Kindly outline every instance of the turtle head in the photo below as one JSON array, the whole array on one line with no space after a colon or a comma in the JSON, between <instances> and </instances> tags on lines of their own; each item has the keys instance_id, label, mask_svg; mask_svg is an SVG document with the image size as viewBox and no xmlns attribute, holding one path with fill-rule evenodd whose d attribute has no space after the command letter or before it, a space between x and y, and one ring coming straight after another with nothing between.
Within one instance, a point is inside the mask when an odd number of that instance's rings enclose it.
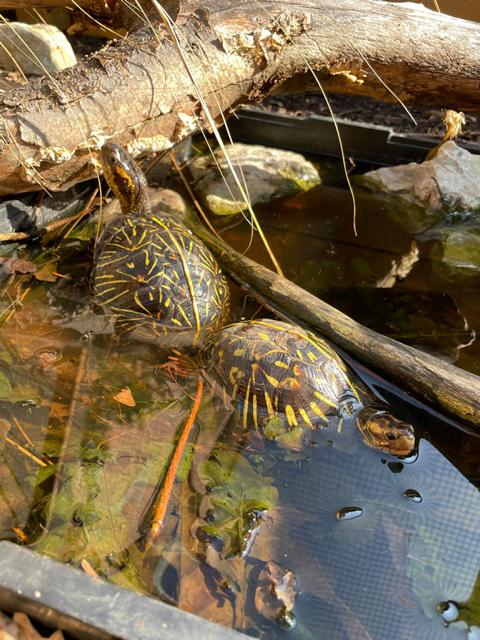
<instances>
[{"instance_id":1,"label":"turtle head","mask_svg":"<svg viewBox=\"0 0 480 640\"><path fill-rule=\"evenodd\" d=\"M128 214L137 212L140 213L149 213L150 207L147 191L147 183L143 173L134 160L121 146L111 143L107 143L101 148L100 157L103 170L106 180L111 189L119 200L123 213Z\"/></svg>"},{"instance_id":2,"label":"turtle head","mask_svg":"<svg viewBox=\"0 0 480 640\"><path fill-rule=\"evenodd\" d=\"M410 454L414 448L415 444L415 434L412 425L395 418L390 412L382 408L371 406L367 406L357 415L357 425L365 443L370 447L397 456L406 456Z\"/></svg>"}]
</instances>

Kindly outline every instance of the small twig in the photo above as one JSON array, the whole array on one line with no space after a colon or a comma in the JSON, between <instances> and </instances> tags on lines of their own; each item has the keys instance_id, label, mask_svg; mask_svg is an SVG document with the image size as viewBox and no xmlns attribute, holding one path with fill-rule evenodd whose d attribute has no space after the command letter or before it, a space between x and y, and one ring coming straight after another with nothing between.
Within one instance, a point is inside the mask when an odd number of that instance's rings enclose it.
<instances>
[{"instance_id":1,"label":"small twig","mask_svg":"<svg viewBox=\"0 0 480 640\"><path fill-rule=\"evenodd\" d=\"M220 238L219 234L212 225L201 205L197 199L184 175L182 168L178 164L174 154L171 151L169 155L173 166L178 173L181 179L183 184L187 191L195 207L199 213L203 221L213 234Z\"/></svg>"},{"instance_id":2,"label":"small twig","mask_svg":"<svg viewBox=\"0 0 480 640\"><path fill-rule=\"evenodd\" d=\"M177 471L197 415L203 392L204 383L202 379L198 377L197 386L197 390L193 406L181 434L168 467L168 470L155 509L147 540L147 547L151 546L162 530L167 509L170 500Z\"/></svg>"},{"instance_id":3,"label":"small twig","mask_svg":"<svg viewBox=\"0 0 480 640\"><path fill-rule=\"evenodd\" d=\"M30 446L33 447L34 445L33 441L30 438L19 421L14 415L12 418L14 423L22 434L25 439Z\"/></svg>"},{"instance_id":4,"label":"small twig","mask_svg":"<svg viewBox=\"0 0 480 640\"><path fill-rule=\"evenodd\" d=\"M22 306L24 300L30 291L31 290L31 286L29 286L13 301L13 305L10 305L13 307L6 317L4 322L5 324L9 322L13 315L15 315L17 306ZM1 319L1 314L0 317Z\"/></svg>"},{"instance_id":5,"label":"small twig","mask_svg":"<svg viewBox=\"0 0 480 640\"><path fill-rule=\"evenodd\" d=\"M15 447L25 455L31 459L35 462L40 466L45 467L49 466L25 448L7 436L6 435L5 439L8 443Z\"/></svg>"}]
</instances>

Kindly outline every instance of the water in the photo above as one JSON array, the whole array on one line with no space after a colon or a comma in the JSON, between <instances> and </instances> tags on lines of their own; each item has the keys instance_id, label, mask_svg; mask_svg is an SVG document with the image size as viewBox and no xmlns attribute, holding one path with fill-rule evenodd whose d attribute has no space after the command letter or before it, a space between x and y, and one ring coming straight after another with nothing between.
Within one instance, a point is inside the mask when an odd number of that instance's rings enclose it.
<instances>
[{"instance_id":1,"label":"water","mask_svg":"<svg viewBox=\"0 0 480 640\"><path fill-rule=\"evenodd\" d=\"M416 453L402 460L366 447L353 418L332 422L327 429L292 433L271 442L257 430L245 431L240 418L207 384L197 424L178 473L167 522L159 540L149 549L144 546L151 504L173 447L172 442L188 415L196 389L195 377L177 376L162 365L166 362L151 346L117 343L110 323L91 309L88 300L88 266L92 258L88 243L76 234L51 253L37 246L26 256L52 265L50 283L19 274L3 285L0 339L0 535L83 569L90 569L116 583L158 597L206 618L268 640L289 636L293 640L390 640L475 638L480 622L480 557L479 438L397 395L393 387L365 374L365 380L389 403L396 416L414 425L419 445ZM479 374L478 341L470 341L480 322L478 296L472 296L474 280L459 283L440 276L423 248L405 278L387 287L392 262L411 253L412 237L378 210L379 204L371 195L360 198L358 239L352 235L348 193L328 185L259 209L262 223L288 276L379 331L427 349ZM264 316L257 303L233 286L232 318ZM244 250L250 237L247 224L221 219L227 240ZM269 264L256 241L249 253Z\"/></svg>"}]
</instances>

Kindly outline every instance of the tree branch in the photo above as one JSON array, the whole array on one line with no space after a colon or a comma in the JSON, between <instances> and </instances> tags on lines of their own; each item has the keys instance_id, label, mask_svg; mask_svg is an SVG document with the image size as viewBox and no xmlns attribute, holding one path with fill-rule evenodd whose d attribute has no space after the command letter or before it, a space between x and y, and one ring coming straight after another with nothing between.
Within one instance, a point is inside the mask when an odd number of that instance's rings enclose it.
<instances>
[{"instance_id":1,"label":"tree branch","mask_svg":"<svg viewBox=\"0 0 480 640\"><path fill-rule=\"evenodd\" d=\"M19 0L0 0L0 10L11 9L53 8L58 7L68 7L77 8L79 6L98 15L111 16L113 3L106 0Z\"/></svg>"},{"instance_id":2,"label":"tree branch","mask_svg":"<svg viewBox=\"0 0 480 640\"><path fill-rule=\"evenodd\" d=\"M394 100L375 74L379 74L404 102L468 110L477 109L480 102L480 25L428 11L375 0L303 0L301 4L266 0L246 0L243 4L229 0L211 0L208 13L199 0L184 0L174 12L179 36L190 70L189 74L169 36L162 28L154 35L148 27L139 29L127 39L110 44L94 55L53 78L44 78L8 93L0 99L0 195L41 188L60 190L95 174L89 151L98 149L105 140L131 144L131 152L167 149L207 123L190 76L191 72L214 117L220 122L222 113L228 115L240 105L258 101L271 94L314 87L310 69L314 69L326 89L367 95L386 100Z\"/></svg>"},{"instance_id":3,"label":"tree branch","mask_svg":"<svg viewBox=\"0 0 480 640\"><path fill-rule=\"evenodd\" d=\"M235 251L222 240L214 236L198 222L188 219L187 224L193 231L212 251L225 271L237 282L274 310L295 321L303 322L357 358L416 396L440 407L445 411L479 427L480 423L480 378L436 357L382 335L362 325L287 279Z\"/></svg>"}]
</instances>

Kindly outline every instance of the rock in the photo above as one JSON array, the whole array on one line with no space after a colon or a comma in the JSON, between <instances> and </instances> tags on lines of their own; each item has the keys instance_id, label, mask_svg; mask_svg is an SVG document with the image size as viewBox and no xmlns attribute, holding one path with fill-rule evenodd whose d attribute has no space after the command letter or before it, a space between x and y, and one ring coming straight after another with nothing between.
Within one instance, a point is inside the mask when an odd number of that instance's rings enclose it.
<instances>
[{"instance_id":1,"label":"rock","mask_svg":"<svg viewBox=\"0 0 480 640\"><path fill-rule=\"evenodd\" d=\"M39 233L50 223L61 218L68 217L77 213L81 210L90 193L90 188L84 184L78 184L66 191L54 193L51 198L45 198L38 203L38 194L30 193L21 196L21 198L5 201L0 204L0 233L28 232L32 234Z\"/></svg>"},{"instance_id":2,"label":"rock","mask_svg":"<svg viewBox=\"0 0 480 640\"><path fill-rule=\"evenodd\" d=\"M76 65L76 58L72 48L64 34L56 26L45 24L38 24L32 25L18 22L0 23L0 68L13 71L20 67L25 74L42 75L53 73L72 66Z\"/></svg>"},{"instance_id":3,"label":"rock","mask_svg":"<svg viewBox=\"0 0 480 640\"><path fill-rule=\"evenodd\" d=\"M284 195L308 190L321 183L321 179L315 166L298 153L255 145L235 143L231 145L226 145L228 155L241 182L243 175L246 181L252 205L262 202L266 202ZM210 210L217 215L232 215L248 208L236 184L222 151L219 147L214 153L215 159L210 154L202 156L193 161L189 168L196 183L195 188L204 199ZM226 179L227 185L219 174L217 163Z\"/></svg>"},{"instance_id":4,"label":"rock","mask_svg":"<svg viewBox=\"0 0 480 640\"><path fill-rule=\"evenodd\" d=\"M362 183L376 190L392 193L411 203L424 207L431 212L468 211L480 209L480 156L472 154L456 145L452 140L442 145L433 159L419 164L411 163L394 167L387 167L366 173L362 178Z\"/></svg>"},{"instance_id":5,"label":"rock","mask_svg":"<svg viewBox=\"0 0 480 640\"><path fill-rule=\"evenodd\" d=\"M474 275L478 275L480 268L480 225L476 223L440 228L435 235L439 242L435 245L432 254L432 258L441 260L445 264L456 269L460 269L464 272L470 272ZM430 238L430 234L426 238Z\"/></svg>"}]
</instances>

